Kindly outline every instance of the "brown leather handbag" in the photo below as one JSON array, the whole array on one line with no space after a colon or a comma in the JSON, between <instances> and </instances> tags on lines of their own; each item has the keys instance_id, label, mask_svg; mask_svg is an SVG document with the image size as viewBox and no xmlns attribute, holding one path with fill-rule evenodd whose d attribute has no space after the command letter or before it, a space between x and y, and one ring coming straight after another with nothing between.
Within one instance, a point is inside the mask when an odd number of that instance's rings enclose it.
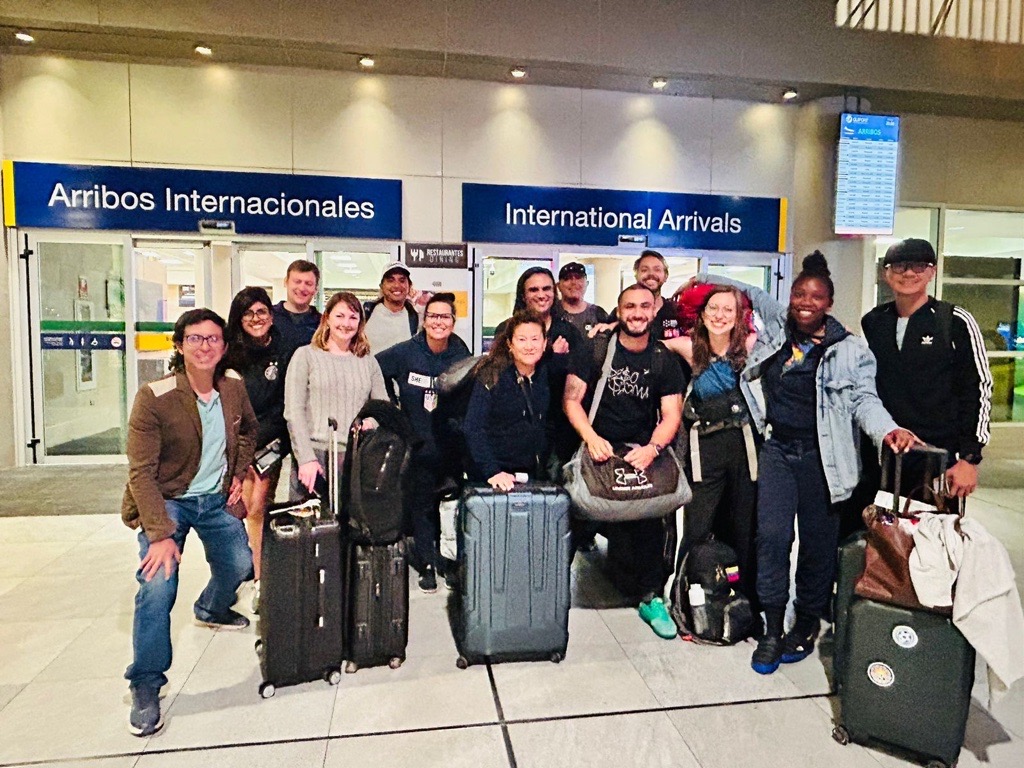
<instances>
[{"instance_id":1,"label":"brown leather handbag","mask_svg":"<svg viewBox=\"0 0 1024 768\"><path fill-rule=\"evenodd\" d=\"M893 501L891 510L872 503L864 509L863 518L867 530L865 568L855 586L855 595L876 601L913 609L951 615L952 607L926 607L921 604L914 589L910 574L909 559L914 546L913 533L916 517L909 509L912 498L918 489L907 494L903 509L899 509L902 456L897 454L895 458L895 482L893 486ZM939 513L948 513L948 499L945 493L946 451L930 446L925 446L914 449L932 454L940 466L938 474L939 491L933 490L930 476L926 476L924 489ZM888 469L887 457L883 457L884 470ZM888 473L883 471L883 486L887 484L884 478Z\"/></svg>"}]
</instances>

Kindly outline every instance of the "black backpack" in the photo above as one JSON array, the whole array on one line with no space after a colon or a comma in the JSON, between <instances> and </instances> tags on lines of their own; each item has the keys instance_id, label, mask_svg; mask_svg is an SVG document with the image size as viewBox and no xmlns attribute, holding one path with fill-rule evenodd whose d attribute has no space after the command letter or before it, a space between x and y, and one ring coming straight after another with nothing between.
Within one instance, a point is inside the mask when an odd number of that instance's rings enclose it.
<instances>
[{"instance_id":1,"label":"black backpack","mask_svg":"<svg viewBox=\"0 0 1024 768\"><path fill-rule=\"evenodd\" d=\"M739 590L739 565L735 551L727 545L712 538L692 547L679 564L672 590L671 613L684 636L688 634L695 643L714 645L732 645L751 636L756 625L749 600Z\"/></svg>"},{"instance_id":2,"label":"black backpack","mask_svg":"<svg viewBox=\"0 0 1024 768\"><path fill-rule=\"evenodd\" d=\"M403 500L403 480L416 440L415 434L407 417L389 401L369 400L359 412L351 427L344 462L342 489L342 513L348 517L349 539L360 544L391 544L402 538L404 525ZM375 428L363 430L363 421L371 417L378 424Z\"/></svg>"}]
</instances>

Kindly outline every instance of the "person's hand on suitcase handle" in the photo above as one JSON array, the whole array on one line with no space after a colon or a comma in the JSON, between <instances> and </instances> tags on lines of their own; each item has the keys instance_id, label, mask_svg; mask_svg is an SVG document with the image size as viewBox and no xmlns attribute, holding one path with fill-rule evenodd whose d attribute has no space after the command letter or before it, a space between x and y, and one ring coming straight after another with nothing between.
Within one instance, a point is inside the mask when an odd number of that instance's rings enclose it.
<instances>
[{"instance_id":1,"label":"person's hand on suitcase handle","mask_svg":"<svg viewBox=\"0 0 1024 768\"><path fill-rule=\"evenodd\" d=\"M140 561L140 569L148 583L155 576L163 567L165 580L169 580L181 558L181 553L173 538L169 537L150 543L146 556Z\"/></svg>"},{"instance_id":2,"label":"person's hand on suitcase handle","mask_svg":"<svg viewBox=\"0 0 1024 768\"><path fill-rule=\"evenodd\" d=\"M898 428L885 435L883 442L892 449L894 453L907 453L915 444L924 444L913 432L902 428Z\"/></svg>"},{"instance_id":3,"label":"person's hand on suitcase handle","mask_svg":"<svg viewBox=\"0 0 1024 768\"><path fill-rule=\"evenodd\" d=\"M515 475L507 472L499 472L488 479L488 483L495 489L500 491L507 492L512 490L516 481Z\"/></svg>"},{"instance_id":4,"label":"person's hand on suitcase handle","mask_svg":"<svg viewBox=\"0 0 1024 768\"><path fill-rule=\"evenodd\" d=\"M325 475L324 469L317 459L300 465L297 472L299 481L307 490L311 495L314 491L314 488L318 475Z\"/></svg>"},{"instance_id":5,"label":"person's hand on suitcase handle","mask_svg":"<svg viewBox=\"0 0 1024 768\"><path fill-rule=\"evenodd\" d=\"M977 466L962 459L956 462L946 473L946 484L949 495L964 499L976 490L978 479Z\"/></svg>"}]
</instances>

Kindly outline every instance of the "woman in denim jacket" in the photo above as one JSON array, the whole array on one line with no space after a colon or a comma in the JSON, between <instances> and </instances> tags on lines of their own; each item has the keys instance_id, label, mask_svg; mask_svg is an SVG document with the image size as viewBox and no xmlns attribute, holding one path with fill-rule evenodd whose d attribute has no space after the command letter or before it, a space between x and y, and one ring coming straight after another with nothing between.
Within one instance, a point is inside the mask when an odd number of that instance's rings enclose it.
<instances>
[{"instance_id":1,"label":"woman in denim jacket","mask_svg":"<svg viewBox=\"0 0 1024 768\"><path fill-rule=\"evenodd\" d=\"M858 429L863 429L879 446L883 441L896 451L905 451L917 440L912 433L898 427L880 401L875 390L875 360L863 339L853 335L828 313L833 304L834 288L824 255L816 251L804 259L803 269L793 282L788 308L757 288L716 276L698 275L696 281L732 284L747 294L764 325L739 380L756 427L767 436L759 461L757 520L757 593L765 614L766 631L753 654L750 666L761 674L771 674L782 664L800 661L812 652L822 618L828 619L838 540L838 517L830 513L830 504L848 498L859 479ZM796 577L796 623L784 636L783 623L789 592L790 554L794 538L794 517L800 530ZM764 404L752 388L756 379L762 391Z\"/></svg>"}]
</instances>

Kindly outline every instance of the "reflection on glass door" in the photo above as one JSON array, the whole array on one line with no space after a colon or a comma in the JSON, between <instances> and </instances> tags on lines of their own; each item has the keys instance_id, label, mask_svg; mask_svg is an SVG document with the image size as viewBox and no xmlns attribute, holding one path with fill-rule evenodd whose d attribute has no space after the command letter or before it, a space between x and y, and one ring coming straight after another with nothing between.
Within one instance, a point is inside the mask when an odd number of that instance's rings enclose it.
<instances>
[{"instance_id":1,"label":"reflection on glass door","mask_svg":"<svg viewBox=\"0 0 1024 768\"><path fill-rule=\"evenodd\" d=\"M507 258L501 257L485 257L482 262L483 301L482 310L482 350L487 351L490 347L496 326L511 316L514 307L517 282L522 273L532 267L552 268L552 259Z\"/></svg>"},{"instance_id":2,"label":"reflection on glass door","mask_svg":"<svg viewBox=\"0 0 1024 768\"><path fill-rule=\"evenodd\" d=\"M188 310L209 305L209 291L207 280L209 256L204 244L177 243L171 244L141 242L136 244L134 252L136 321L135 325L138 383L140 387L167 374L172 347L171 337L175 320Z\"/></svg>"},{"instance_id":3,"label":"reflection on glass door","mask_svg":"<svg viewBox=\"0 0 1024 768\"><path fill-rule=\"evenodd\" d=\"M117 244L38 242L35 249L38 256L38 328L41 398L36 398L41 412L43 457L98 456L124 454L126 441L125 316L123 270L123 247Z\"/></svg>"},{"instance_id":4,"label":"reflection on glass door","mask_svg":"<svg viewBox=\"0 0 1024 768\"><path fill-rule=\"evenodd\" d=\"M355 295L362 301L371 301L379 298L381 277L386 266L396 260L390 250L384 251L317 250L315 253L317 262L321 269L324 302L339 291L348 291Z\"/></svg>"}]
</instances>

